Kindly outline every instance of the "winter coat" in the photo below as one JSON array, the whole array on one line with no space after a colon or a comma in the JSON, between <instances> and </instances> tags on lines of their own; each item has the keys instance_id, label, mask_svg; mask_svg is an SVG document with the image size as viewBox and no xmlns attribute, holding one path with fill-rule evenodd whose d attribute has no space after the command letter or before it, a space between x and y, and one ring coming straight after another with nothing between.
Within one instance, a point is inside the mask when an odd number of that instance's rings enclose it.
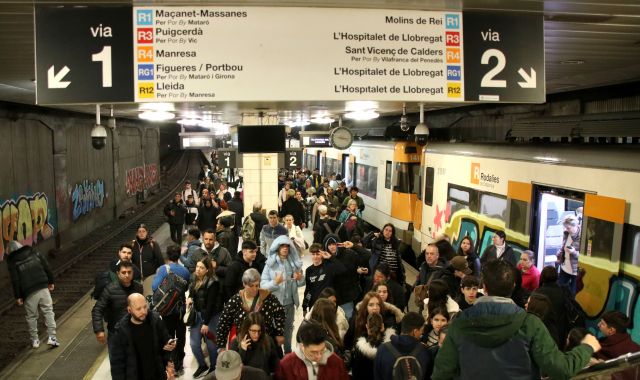
<instances>
[{"instance_id":1,"label":"winter coat","mask_svg":"<svg viewBox=\"0 0 640 380\"><path fill-rule=\"evenodd\" d=\"M346 208L350 199L354 199L356 201L358 209L362 212L365 210L365 207L363 199L360 196L356 195L356 198L352 198L350 195L344 199L342 203L342 206Z\"/></svg>"},{"instance_id":2,"label":"winter coat","mask_svg":"<svg viewBox=\"0 0 640 380\"><path fill-rule=\"evenodd\" d=\"M567 379L579 371L588 363L593 351L589 345L581 345L566 353L560 351L540 319L536 316L526 312L507 298L484 296L478 300L474 306L459 313L449 326L447 336L436 358L432 380L457 378L462 379L540 379L540 368L553 379Z\"/></svg>"},{"instance_id":3,"label":"winter coat","mask_svg":"<svg viewBox=\"0 0 640 380\"><path fill-rule=\"evenodd\" d=\"M396 331L392 328L385 328L384 335L382 342L380 344L376 345L368 341L366 336L362 336L357 339L354 345L352 353L352 359L351 363L352 375L354 379L373 379L374 373L374 363L379 346L383 343L389 342L392 336L396 334Z\"/></svg>"},{"instance_id":4,"label":"winter coat","mask_svg":"<svg viewBox=\"0 0 640 380\"><path fill-rule=\"evenodd\" d=\"M115 331L116 322L117 324L127 312L128 300L128 296L134 293L143 293L143 289L142 285L134 281L127 289L118 281L113 281L106 286L102 292L99 299L96 302L92 310L92 323L94 333L103 332L104 330L103 320L106 321L109 332Z\"/></svg>"},{"instance_id":5,"label":"winter coat","mask_svg":"<svg viewBox=\"0 0 640 380\"><path fill-rule=\"evenodd\" d=\"M235 255L238 251L238 239L234 231L229 227L225 227L225 228L217 232L216 237L217 242L227 250L230 254Z\"/></svg>"},{"instance_id":6,"label":"winter coat","mask_svg":"<svg viewBox=\"0 0 640 380\"><path fill-rule=\"evenodd\" d=\"M268 290L260 289L258 294L259 299L254 310L250 310L249 306L245 304L243 296L245 290L241 290L226 302L221 315L216 333L219 347L225 347L229 337L229 333L233 324L238 328L248 313L254 311L259 311L264 318L267 330L266 333L273 337L280 336L284 336L285 312L283 307L275 296L271 294Z\"/></svg>"},{"instance_id":7,"label":"winter coat","mask_svg":"<svg viewBox=\"0 0 640 380\"><path fill-rule=\"evenodd\" d=\"M202 242L198 239L191 241L187 242L187 249L185 253L180 256L180 261L192 274L195 270L196 264L203 258L207 251L201 248Z\"/></svg>"},{"instance_id":8,"label":"winter coat","mask_svg":"<svg viewBox=\"0 0 640 380\"><path fill-rule=\"evenodd\" d=\"M268 224L268 220L267 218L263 213L259 212L253 212L249 215L255 224L255 228L254 233L255 235L254 240L258 245L260 242L260 235L264 226ZM261 253L265 256L266 252Z\"/></svg>"},{"instance_id":9,"label":"winter coat","mask_svg":"<svg viewBox=\"0 0 640 380\"><path fill-rule=\"evenodd\" d=\"M243 337L236 336L230 345L230 349L239 353L242 360L243 365L263 370L266 374L270 374L276 371L279 361L276 351L278 348L272 338L268 335L263 335L261 339L267 339L268 343L268 349L263 348L262 343L254 344L253 341L246 351L239 345L239 338L242 339Z\"/></svg>"},{"instance_id":10,"label":"winter coat","mask_svg":"<svg viewBox=\"0 0 640 380\"><path fill-rule=\"evenodd\" d=\"M423 261L419 269L419 273L414 284L414 287L420 285L425 285L438 278L442 277L444 268L447 264L445 260L441 258L439 258L435 266L431 267L426 261Z\"/></svg>"},{"instance_id":11,"label":"winter coat","mask_svg":"<svg viewBox=\"0 0 640 380\"><path fill-rule=\"evenodd\" d=\"M634 353L640 350L640 345L633 341L628 333L617 333L600 339L601 350L594 355L595 358L605 360L609 360L628 353Z\"/></svg>"},{"instance_id":12,"label":"winter coat","mask_svg":"<svg viewBox=\"0 0 640 380\"><path fill-rule=\"evenodd\" d=\"M164 214L167 216L169 224L180 225L184 224L185 219L187 211L184 201L180 200L177 204L176 201L172 199L164 208ZM175 215L171 215L171 211L173 211Z\"/></svg>"},{"instance_id":13,"label":"winter coat","mask_svg":"<svg viewBox=\"0 0 640 380\"><path fill-rule=\"evenodd\" d=\"M207 200L203 199L199 208L198 211L197 225L199 230L202 231L209 229L215 230L217 223L217 217L221 211L219 207L215 207L212 203L208 208L206 205Z\"/></svg>"},{"instance_id":14,"label":"winter coat","mask_svg":"<svg viewBox=\"0 0 640 380\"><path fill-rule=\"evenodd\" d=\"M121 318L117 324L113 345L115 349L110 352L110 359L112 380L138 380L140 377L138 371L139 367L133 339L131 335L130 316L128 313ZM163 350L164 345L169 341L170 337L159 314L150 310L145 320L143 323L150 324L153 332L153 336L149 338L149 343L153 347L156 371L159 375L158 380L162 380L166 379L166 374L165 370L168 359L169 353Z\"/></svg>"},{"instance_id":15,"label":"winter coat","mask_svg":"<svg viewBox=\"0 0 640 380\"><path fill-rule=\"evenodd\" d=\"M384 304L386 311L382 315L383 321L385 328L393 328L398 332L400 329L400 324L404 315L402 311L394 305L386 302ZM355 343L357 338L355 330L355 323L357 312L362 306L362 301L356 304L353 315L349 323L349 329L344 339L344 344L346 348L351 348Z\"/></svg>"},{"instance_id":16,"label":"winter coat","mask_svg":"<svg viewBox=\"0 0 640 380\"><path fill-rule=\"evenodd\" d=\"M220 290L220 283L214 277L210 277L199 289L195 290L196 282L196 278L194 274L191 278L189 289L189 298L193 299L193 303L195 310L201 313L203 321L206 323L215 315L221 312L223 303Z\"/></svg>"},{"instance_id":17,"label":"winter coat","mask_svg":"<svg viewBox=\"0 0 640 380\"><path fill-rule=\"evenodd\" d=\"M425 346L417 339L409 335L395 335L390 337L390 342L381 345L377 351L374 367L374 380L383 380L392 379L393 366L395 362L396 358L386 345L392 345L402 356L410 355L417 345L421 347L416 358L420 364L423 372L422 380L429 379L426 369L430 366L431 356Z\"/></svg>"},{"instance_id":18,"label":"winter coat","mask_svg":"<svg viewBox=\"0 0 640 380\"><path fill-rule=\"evenodd\" d=\"M24 246L9 254L7 260L7 264L11 279L15 298L18 299L25 299L34 292L48 287L49 284L54 284L54 277L47 260L36 250L29 246Z\"/></svg>"},{"instance_id":19,"label":"winter coat","mask_svg":"<svg viewBox=\"0 0 640 380\"><path fill-rule=\"evenodd\" d=\"M300 305L297 287L305 286L304 273L299 281L292 280L290 276L285 276L285 280L277 285L275 280L278 273L285 273L285 263L277 254L279 246L285 244L289 246L289 253L286 260L294 273L298 271L302 272L302 262L295 247L291 242L288 236L284 235L276 238L271 245L266 263L262 273L260 287L269 291L283 304L285 297L285 288L287 282L293 282L293 300L296 307Z\"/></svg>"},{"instance_id":20,"label":"winter coat","mask_svg":"<svg viewBox=\"0 0 640 380\"><path fill-rule=\"evenodd\" d=\"M317 266L311 265L306 268L305 273L305 280L306 284L304 293L303 306L304 310L311 308L317 299L322 290L328 287L334 287L334 282L337 277L342 275L347 271L342 262L333 257L327 260L323 260L322 264Z\"/></svg>"},{"instance_id":21,"label":"winter coat","mask_svg":"<svg viewBox=\"0 0 640 380\"><path fill-rule=\"evenodd\" d=\"M313 371L313 363L306 358L300 346L296 345L294 351L288 354L282 359L274 377L277 380L304 380L309 379L309 373ZM333 348L330 343L325 342L326 350L321 358L318 362L317 376L317 380L349 380L349 376L340 357L333 352Z\"/></svg>"},{"instance_id":22,"label":"winter coat","mask_svg":"<svg viewBox=\"0 0 640 380\"><path fill-rule=\"evenodd\" d=\"M289 214L293 216L295 225L300 226L305 220L305 212L304 208L300 202L294 197L290 197L282 204L281 211L281 218Z\"/></svg>"},{"instance_id":23,"label":"winter coat","mask_svg":"<svg viewBox=\"0 0 640 380\"><path fill-rule=\"evenodd\" d=\"M237 198L233 198L227 203L228 210L235 213L234 228L235 234L239 235L242 224L242 219L244 215L244 207L241 199Z\"/></svg>"},{"instance_id":24,"label":"winter coat","mask_svg":"<svg viewBox=\"0 0 640 380\"><path fill-rule=\"evenodd\" d=\"M515 252L512 247L505 243L505 249L500 259L501 260L510 262L515 268L519 261L519 256ZM486 263L491 260L497 260L497 251L495 245L491 245L486 248L480 260L482 265Z\"/></svg>"},{"instance_id":25,"label":"winter coat","mask_svg":"<svg viewBox=\"0 0 640 380\"><path fill-rule=\"evenodd\" d=\"M243 288L242 280L242 276L246 270L253 268L262 273L265 265L266 259L265 257L259 254L256 255L256 259L250 264L244 261L242 253L241 251L234 255L233 256L233 261L228 266L223 282L225 295L224 300L226 301Z\"/></svg>"},{"instance_id":26,"label":"winter coat","mask_svg":"<svg viewBox=\"0 0 640 380\"><path fill-rule=\"evenodd\" d=\"M216 276L223 280L226 275L226 271L228 267L231 263L232 259L231 255L228 250L217 242L216 242L213 249L209 253L203 243L202 247L205 251L208 257L216 262Z\"/></svg>"},{"instance_id":27,"label":"winter coat","mask_svg":"<svg viewBox=\"0 0 640 380\"><path fill-rule=\"evenodd\" d=\"M566 309L564 301L565 297L572 297L569 290L565 287L560 286L555 282L544 284L537 288L533 293L541 294L547 296L551 301L552 306L551 311L552 316L556 323L556 328L559 341L564 343L570 329L567 323Z\"/></svg>"},{"instance_id":28,"label":"winter coat","mask_svg":"<svg viewBox=\"0 0 640 380\"><path fill-rule=\"evenodd\" d=\"M341 263L344 270L343 275L339 275L334 278L334 288L336 292L338 305L341 305L350 302L356 301L361 292L357 270L358 266L358 257L356 252L339 246L335 259Z\"/></svg>"},{"instance_id":29,"label":"winter coat","mask_svg":"<svg viewBox=\"0 0 640 380\"><path fill-rule=\"evenodd\" d=\"M520 264L518 264L517 269L521 271L522 279L521 286L527 291L531 292L538 288L540 279L540 270L533 265L527 270L524 272Z\"/></svg>"},{"instance_id":30,"label":"winter coat","mask_svg":"<svg viewBox=\"0 0 640 380\"><path fill-rule=\"evenodd\" d=\"M165 263L159 245L149 237L144 240L137 238L132 241L133 250L132 255L132 263L138 267L142 273L143 278L147 277L156 273L157 269Z\"/></svg>"},{"instance_id":31,"label":"winter coat","mask_svg":"<svg viewBox=\"0 0 640 380\"><path fill-rule=\"evenodd\" d=\"M473 252L471 252L465 256L467 260L468 266L472 271L471 274L472 275L476 277L480 278L481 274L481 263L479 257Z\"/></svg>"},{"instance_id":32,"label":"winter coat","mask_svg":"<svg viewBox=\"0 0 640 380\"><path fill-rule=\"evenodd\" d=\"M260 233L259 240L260 248L260 252L266 257L268 257L270 248L274 240L278 237L284 235L288 235L288 231L283 225L279 224L272 228L267 222L263 227Z\"/></svg>"}]
</instances>

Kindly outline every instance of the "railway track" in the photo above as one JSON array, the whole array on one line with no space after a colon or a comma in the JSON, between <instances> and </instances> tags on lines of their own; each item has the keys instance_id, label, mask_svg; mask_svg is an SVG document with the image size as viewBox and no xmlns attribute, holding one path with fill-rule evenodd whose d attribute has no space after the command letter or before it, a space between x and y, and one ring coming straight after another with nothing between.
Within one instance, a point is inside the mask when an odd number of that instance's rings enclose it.
<instances>
[{"instance_id":1,"label":"railway track","mask_svg":"<svg viewBox=\"0 0 640 380\"><path fill-rule=\"evenodd\" d=\"M51 264L56 279L55 288L52 296L57 320L89 291L93 288L96 274L104 270L115 256L121 243L135 238L138 224L144 222L152 232L156 230L167 220L162 211L165 204L181 186L185 179L196 177L204 158L199 151L188 151L164 164L172 166L161 178L161 188L157 195L149 199L147 204L133 214L123 219L116 220L94 231L77 243L76 248L80 250L73 258L62 263ZM11 363L26 350L30 349L29 337L23 309L14 304L10 306L5 304L0 317L0 371ZM39 331L46 334L46 327L40 317ZM88 314L87 321L91 320Z\"/></svg>"}]
</instances>

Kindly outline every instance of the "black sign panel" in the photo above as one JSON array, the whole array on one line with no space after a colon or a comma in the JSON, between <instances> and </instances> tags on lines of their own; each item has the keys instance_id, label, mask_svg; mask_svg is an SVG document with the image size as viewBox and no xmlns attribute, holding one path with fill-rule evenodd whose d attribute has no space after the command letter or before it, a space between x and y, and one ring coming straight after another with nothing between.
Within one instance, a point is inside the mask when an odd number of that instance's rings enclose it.
<instances>
[{"instance_id":1,"label":"black sign panel","mask_svg":"<svg viewBox=\"0 0 640 380\"><path fill-rule=\"evenodd\" d=\"M303 139L303 145L307 147L331 147L331 144L329 135L314 135L310 136L304 136Z\"/></svg>"},{"instance_id":2,"label":"black sign panel","mask_svg":"<svg viewBox=\"0 0 640 380\"><path fill-rule=\"evenodd\" d=\"M235 169L237 164L237 149L227 150L218 149L218 163L221 168L226 168Z\"/></svg>"},{"instance_id":3,"label":"black sign panel","mask_svg":"<svg viewBox=\"0 0 640 380\"><path fill-rule=\"evenodd\" d=\"M90 7L83 8L42 6L35 9L36 41L36 54L37 104L93 103L130 102L134 101L133 66L132 7Z\"/></svg>"},{"instance_id":4,"label":"black sign panel","mask_svg":"<svg viewBox=\"0 0 640 380\"><path fill-rule=\"evenodd\" d=\"M545 103L545 83L543 15L518 14L495 12L468 12L463 13L464 49L464 80L466 101L486 101L528 103Z\"/></svg>"},{"instance_id":5,"label":"black sign panel","mask_svg":"<svg viewBox=\"0 0 640 380\"><path fill-rule=\"evenodd\" d=\"M303 153L301 149L290 149L292 150L287 150L285 154L285 168L290 169L300 168L302 167L302 163Z\"/></svg>"}]
</instances>

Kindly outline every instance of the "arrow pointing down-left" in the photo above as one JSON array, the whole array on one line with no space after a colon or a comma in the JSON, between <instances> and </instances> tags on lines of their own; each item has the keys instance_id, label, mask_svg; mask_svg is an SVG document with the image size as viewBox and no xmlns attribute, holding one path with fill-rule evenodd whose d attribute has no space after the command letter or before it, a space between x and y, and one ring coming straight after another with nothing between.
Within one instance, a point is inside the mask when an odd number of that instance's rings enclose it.
<instances>
[{"instance_id":1,"label":"arrow pointing down-left","mask_svg":"<svg viewBox=\"0 0 640 380\"><path fill-rule=\"evenodd\" d=\"M53 64L48 70L48 88L64 88L68 87L71 82L69 81L61 81L71 70L65 65L56 75L55 70Z\"/></svg>"}]
</instances>

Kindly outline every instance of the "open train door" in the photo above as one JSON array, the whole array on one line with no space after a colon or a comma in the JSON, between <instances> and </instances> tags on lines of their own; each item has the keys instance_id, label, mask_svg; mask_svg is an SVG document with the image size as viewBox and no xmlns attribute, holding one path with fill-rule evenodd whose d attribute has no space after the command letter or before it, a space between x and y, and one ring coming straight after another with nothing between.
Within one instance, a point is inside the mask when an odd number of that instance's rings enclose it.
<instances>
[{"instance_id":1,"label":"open train door","mask_svg":"<svg viewBox=\"0 0 640 380\"><path fill-rule=\"evenodd\" d=\"M618 276L620 269L620 256L626 208L625 200L598 195L586 194L582 224L579 264L578 284L576 298L590 318L595 318L606 309L618 309L630 315L631 310L625 310L631 302L625 302L634 296L635 289L624 285L623 281L618 281Z\"/></svg>"}]
</instances>

